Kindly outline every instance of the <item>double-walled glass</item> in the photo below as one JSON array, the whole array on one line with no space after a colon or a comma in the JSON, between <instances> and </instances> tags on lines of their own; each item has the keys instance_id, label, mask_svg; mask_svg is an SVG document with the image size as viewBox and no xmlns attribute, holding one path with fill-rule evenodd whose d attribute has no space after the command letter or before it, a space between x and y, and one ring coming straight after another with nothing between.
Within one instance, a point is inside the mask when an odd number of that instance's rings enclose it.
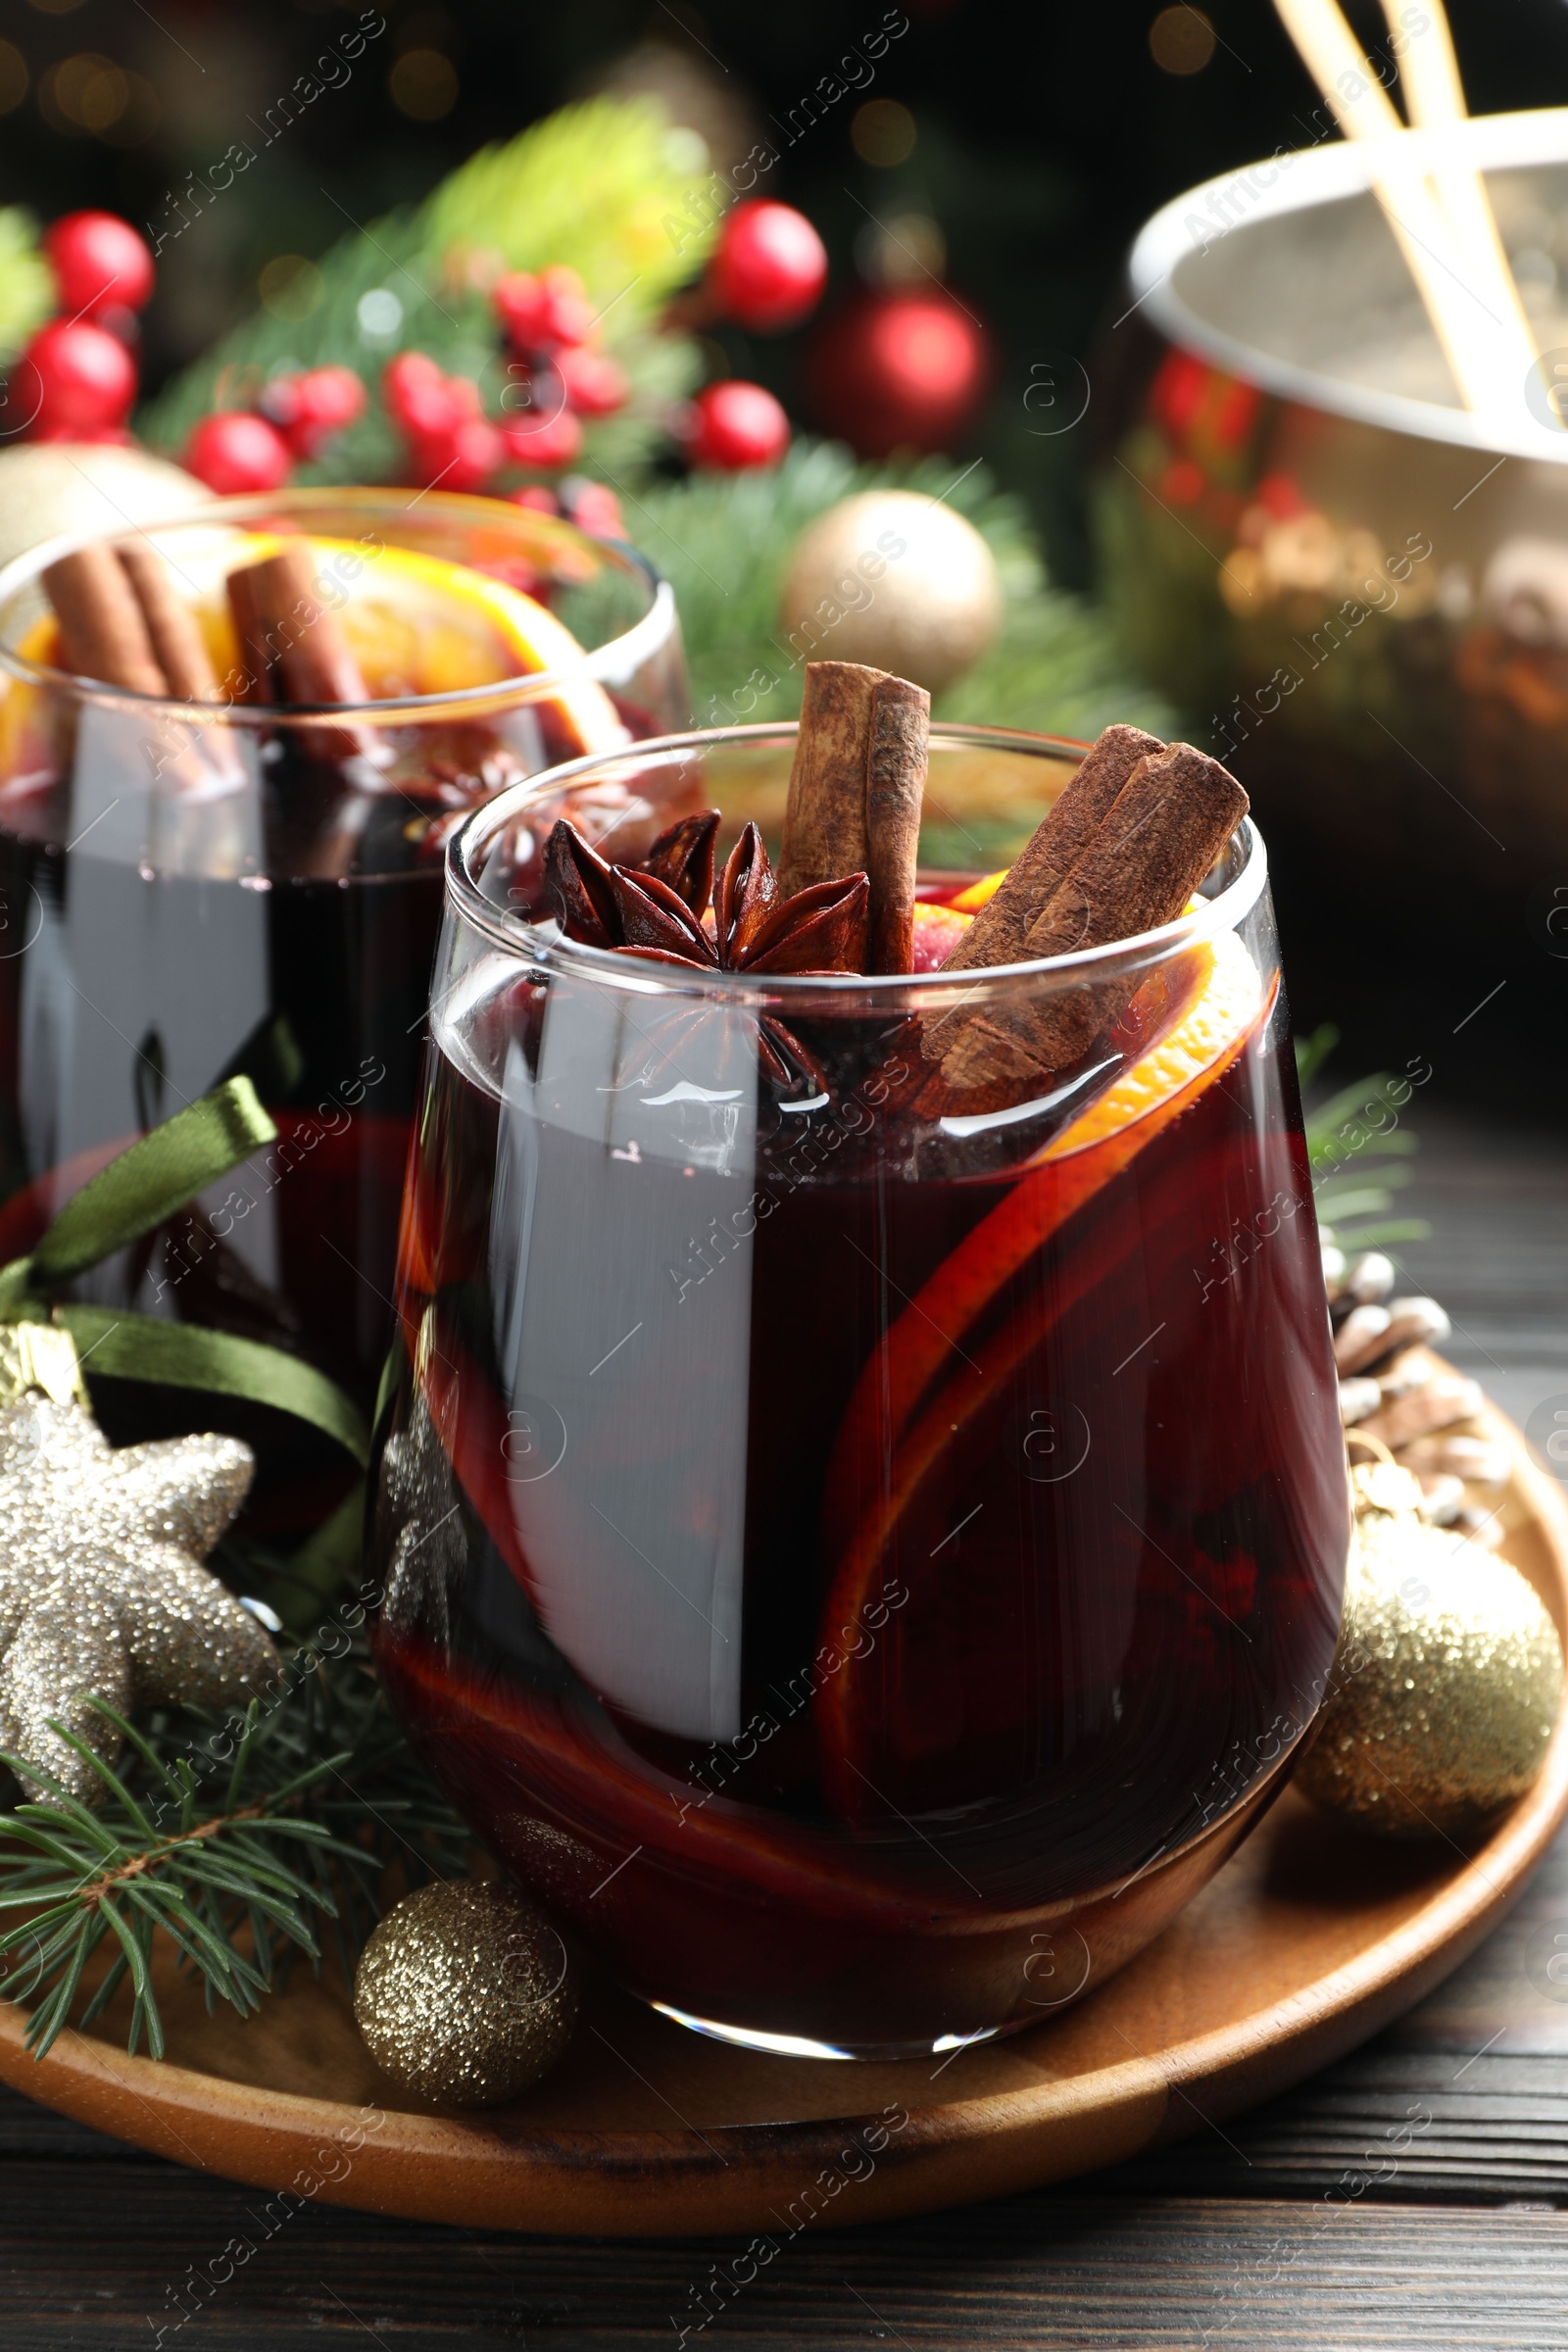
<instances>
[{"instance_id":1,"label":"double-walled glass","mask_svg":"<svg viewBox=\"0 0 1568 2352\"><path fill-rule=\"evenodd\" d=\"M220 616L224 571L280 540L307 534L318 551L318 585L382 698L318 714L245 704L220 657L220 701L183 705L96 685L47 666L52 639L40 575L68 544L40 547L0 574L0 1261L25 1250L63 1200L138 1132L238 1070L251 1074L281 1140L149 1244L97 1271L87 1287L102 1302L216 1323L301 1349L369 1401L384 1353L401 1188L441 905L444 841L463 813L506 784L574 757L686 723L687 692L672 597L639 559L546 516L489 499L332 489L225 501L136 535L162 555L177 594ZM527 644L528 608L505 600L520 587L571 632ZM492 642L490 613L449 566L464 565L499 591L503 643Z\"/></svg>"},{"instance_id":2,"label":"double-walled glass","mask_svg":"<svg viewBox=\"0 0 1568 2352\"><path fill-rule=\"evenodd\" d=\"M1321 1698L1334 1647L1348 1532L1345 1470L1313 1211L1260 838L1245 825L1209 878L1201 906L1159 934L1048 962L946 977L763 979L631 960L562 940L540 900L539 845L563 811L593 831L602 795L638 805L611 845L632 859L672 812L712 802L736 816L779 807L794 729L686 737L568 770L495 802L456 835L398 1281L400 1348L373 1474L379 1666L402 1719L480 1836L637 1992L689 2023L760 2045L860 2055L941 2049L1036 2022L1124 1962L1215 1869L1279 1782ZM958 1112L932 1080L953 1022L1053 1019L1070 1000L1096 1042L1035 1099ZM932 736L930 803L951 809L959 773L1041 798L1069 772L1069 746L952 728Z\"/></svg>"}]
</instances>

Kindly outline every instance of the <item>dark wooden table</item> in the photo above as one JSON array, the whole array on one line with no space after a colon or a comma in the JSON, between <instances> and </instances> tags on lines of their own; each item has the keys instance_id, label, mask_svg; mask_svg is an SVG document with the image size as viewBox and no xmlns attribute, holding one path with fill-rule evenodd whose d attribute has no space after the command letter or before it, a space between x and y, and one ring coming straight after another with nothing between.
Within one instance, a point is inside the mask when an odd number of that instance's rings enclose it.
<instances>
[{"instance_id":1,"label":"dark wooden table","mask_svg":"<svg viewBox=\"0 0 1568 2352\"><path fill-rule=\"evenodd\" d=\"M1283 2100L1148 2160L1057 2189L908 2223L805 2238L746 2289L705 2335L762 2344L1083 2347L1502 2347L1511 2352L1568 2346L1568 1987L1546 1973L1558 1929L1568 1952L1568 1834L1510 1919L1476 1955L1403 2023ZM180 2328L176 2298L190 2265L206 2270L232 2237L256 2237L256 2192L170 2168L0 2092L0 2347L5 2352L174 2343L270 2352L330 2338L418 2351L462 2342L673 2348L711 2266L736 2250L725 2240L666 2244L508 2238L378 2220L325 2207L302 2209ZM1568 1407L1568 1144L1421 1102L1421 1172L1408 1198L1434 1233L1401 1252L1410 1275L1444 1298L1457 1326L1452 1351L1521 1422L1560 1392Z\"/></svg>"}]
</instances>

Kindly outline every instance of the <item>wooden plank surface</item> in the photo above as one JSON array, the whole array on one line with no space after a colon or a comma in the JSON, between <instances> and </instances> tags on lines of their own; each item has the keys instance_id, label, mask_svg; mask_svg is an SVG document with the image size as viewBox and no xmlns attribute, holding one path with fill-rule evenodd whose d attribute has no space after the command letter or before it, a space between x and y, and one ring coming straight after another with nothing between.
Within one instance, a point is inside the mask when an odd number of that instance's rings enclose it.
<instances>
[{"instance_id":1,"label":"wooden plank surface","mask_svg":"<svg viewBox=\"0 0 1568 2352\"><path fill-rule=\"evenodd\" d=\"M402 2348L563 2341L597 2352L722 2338L771 2344L1009 2345L1073 2348L1230 2346L1486 2346L1568 2352L1568 1959L1567 1835L1511 1919L1407 2020L1282 2101L1086 2183L911 2223L799 2239L744 2280L745 2249L723 2240L659 2244L502 2239L307 2206L270 2233L257 2194L166 2166L0 2093L0 2343L9 2352L197 2341L263 2352L331 2337ZM1456 1321L1450 1350L1520 1422L1568 1387L1568 1152L1557 1140L1418 1099L1412 1110L1425 1147L1405 1202L1434 1223L1432 1239L1399 1251L1412 1284L1443 1298ZM255 2249L215 2285L231 2239Z\"/></svg>"},{"instance_id":2,"label":"wooden plank surface","mask_svg":"<svg viewBox=\"0 0 1568 2352\"><path fill-rule=\"evenodd\" d=\"M666 2244L500 2239L328 2211L302 2213L268 2242L253 2217L255 2198L231 2186L91 2163L38 2166L27 2200L24 2248L15 2212L5 2226L12 2256L0 2278L0 2331L9 2352L151 2344L157 2340L269 2352L328 2339L415 2352L466 2344L552 2343L604 2352L691 2343L1096 2347L1250 2346L1499 2347L1501 2352L1568 2351L1568 2216L1297 2200L1066 2195L1027 2198L788 2248L754 2276L735 2240ZM174 2332L191 2273L253 2241L256 2251L198 2303L196 2316Z\"/></svg>"}]
</instances>

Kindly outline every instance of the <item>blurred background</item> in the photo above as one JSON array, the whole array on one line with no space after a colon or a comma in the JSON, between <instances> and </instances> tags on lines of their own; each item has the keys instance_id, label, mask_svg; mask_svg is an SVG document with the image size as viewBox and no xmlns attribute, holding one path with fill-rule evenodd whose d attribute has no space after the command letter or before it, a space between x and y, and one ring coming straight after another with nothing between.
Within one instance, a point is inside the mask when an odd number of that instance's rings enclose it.
<instances>
[{"instance_id":1,"label":"blurred background","mask_svg":"<svg viewBox=\"0 0 1568 2352\"><path fill-rule=\"evenodd\" d=\"M1169 514L1196 461L1174 410L1215 398L1214 382L1173 378L1169 354L1127 305L1124 260L1142 221L1185 187L1272 151L1321 141L1317 92L1263 0L1008 12L962 0L790 8L603 0L526 12L497 0L379 9L255 0L13 0L0 40L0 201L43 225L83 206L122 214L157 249L157 288L140 316L138 436L177 457L205 410L267 405L266 384L330 359L358 368L371 388L388 353L440 340L442 365L477 376L498 417L494 351L465 358L470 309L491 291L474 185L461 233L433 253L428 199L474 153L587 98L654 96L678 135L649 220L659 264L627 307L626 365L646 395L569 463L614 488L625 532L675 577L687 618L698 717L769 714L790 684L774 678L735 705L761 620L740 627L727 563L744 574L761 548L769 600L802 528L847 491L906 476L969 514L990 544L1012 614L997 647L946 695L948 712L1083 732L1121 714L1216 742L1216 682L1129 623L1128 549L1116 575L1094 490L1143 417L1169 438L1152 481ZM1293 830L1314 753L1296 740L1285 784L1243 747L1233 755L1277 838L1285 943L1299 1020L1335 1019L1363 1059L1431 1052L1430 990L1446 945L1462 938L1477 999L1494 968L1516 983L1505 1023L1454 1028L1444 997L1445 1080L1481 1094L1516 1088L1559 1028L1562 946L1551 923L1555 849L1534 837L1472 904L1464 864L1490 854L1464 834L1422 881L1388 833L1360 838L1353 804L1333 827ZM692 198L713 175L804 213L827 248L827 288L799 324L757 332L702 289L719 208ZM1568 10L1557 0L1456 0L1450 16L1473 114L1546 106L1568 96ZM682 399L734 378L766 387L787 411L796 444L765 502L743 450L709 496L692 478L703 458ZM536 152L502 245L507 265L538 268L520 214L558 223L570 251L576 181L604 159L564 140ZM365 424L344 436L325 472L421 478ZM1235 516L1204 519L1198 485L1176 526L1222 564ZM0 284L27 269L26 220L8 213ZM1369 49L1387 37L1379 9L1353 0L1347 13ZM1568 789L1568 728L1555 720L1547 790ZM1259 456L1248 484L1220 487L1239 513L1275 475ZM817 452L820 435L883 473L859 475ZM570 510L559 464L523 475ZM876 348L883 314L902 301L903 344ZM1443 756L1443 728L1410 752L1424 772Z\"/></svg>"}]
</instances>

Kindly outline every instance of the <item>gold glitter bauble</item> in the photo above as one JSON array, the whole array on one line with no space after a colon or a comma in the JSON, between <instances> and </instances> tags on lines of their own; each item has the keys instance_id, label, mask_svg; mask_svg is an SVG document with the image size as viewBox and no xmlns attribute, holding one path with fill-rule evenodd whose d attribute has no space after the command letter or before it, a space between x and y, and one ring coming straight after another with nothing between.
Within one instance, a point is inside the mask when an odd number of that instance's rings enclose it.
<instances>
[{"instance_id":1,"label":"gold glitter bauble","mask_svg":"<svg viewBox=\"0 0 1568 2352\"><path fill-rule=\"evenodd\" d=\"M779 601L779 637L800 658L848 661L887 670L938 692L972 666L996 639L1003 615L1003 594L995 563L983 537L965 518L933 498L906 491L870 491L843 500L807 526L792 555Z\"/></svg>"},{"instance_id":2,"label":"gold glitter bauble","mask_svg":"<svg viewBox=\"0 0 1568 2352\"><path fill-rule=\"evenodd\" d=\"M108 444L18 443L0 450L0 565L57 534L121 533L130 524L162 522L211 499L211 491L183 469L143 450Z\"/></svg>"},{"instance_id":3,"label":"gold glitter bauble","mask_svg":"<svg viewBox=\"0 0 1568 2352\"><path fill-rule=\"evenodd\" d=\"M1466 1836L1530 1788L1540 1770L1560 1701L1564 1659L1553 1623L1532 1588L1515 1569L1458 1537L1405 1516L1373 1511L1358 1519L1333 1693L1313 1744L1297 1771L1296 1784L1318 1802L1376 1834L1408 1840Z\"/></svg>"},{"instance_id":4,"label":"gold glitter bauble","mask_svg":"<svg viewBox=\"0 0 1568 2352\"><path fill-rule=\"evenodd\" d=\"M576 1982L561 1936L523 1897L506 1886L458 1881L430 1884L400 1901L378 1926L361 1954L354 1989L355 2019L372 2058L390 2077L426 2099L463 2106L490 2105L510 2100L538 2081L558 2059L572 2034L578 2004Z\"/></svg>"},{"instance_id":5,"label":"gold glitter bauble","mask_svg":"<svg viewBox=\"0 0 1568 2352\"><path fill-rule=\"evenodd\" d=\"M123 1714L133 1705L175 1703L215 1708L244 1703L265 1690L276 1673L276 1653L261 1623L199 1563L234 1518L250 1486L255 1461L248 1446L227 1437L205 1435L113 1448L71 1388L80 1381L64 1332L26 1325L7 1327L0 1351L0 1396L19 1375L11 1358L32 1334L40 1350L65 1341L71 1374L47 1396L32 1388L0 1405L0 1748L42 1766L77 1800L93 1804L104 1795L103 1782L81 1755L47 1728L54 1717L109 1763L122 1744L111 1724L85 1702L89 1690Z\"/></svg>"}]
</instances>

